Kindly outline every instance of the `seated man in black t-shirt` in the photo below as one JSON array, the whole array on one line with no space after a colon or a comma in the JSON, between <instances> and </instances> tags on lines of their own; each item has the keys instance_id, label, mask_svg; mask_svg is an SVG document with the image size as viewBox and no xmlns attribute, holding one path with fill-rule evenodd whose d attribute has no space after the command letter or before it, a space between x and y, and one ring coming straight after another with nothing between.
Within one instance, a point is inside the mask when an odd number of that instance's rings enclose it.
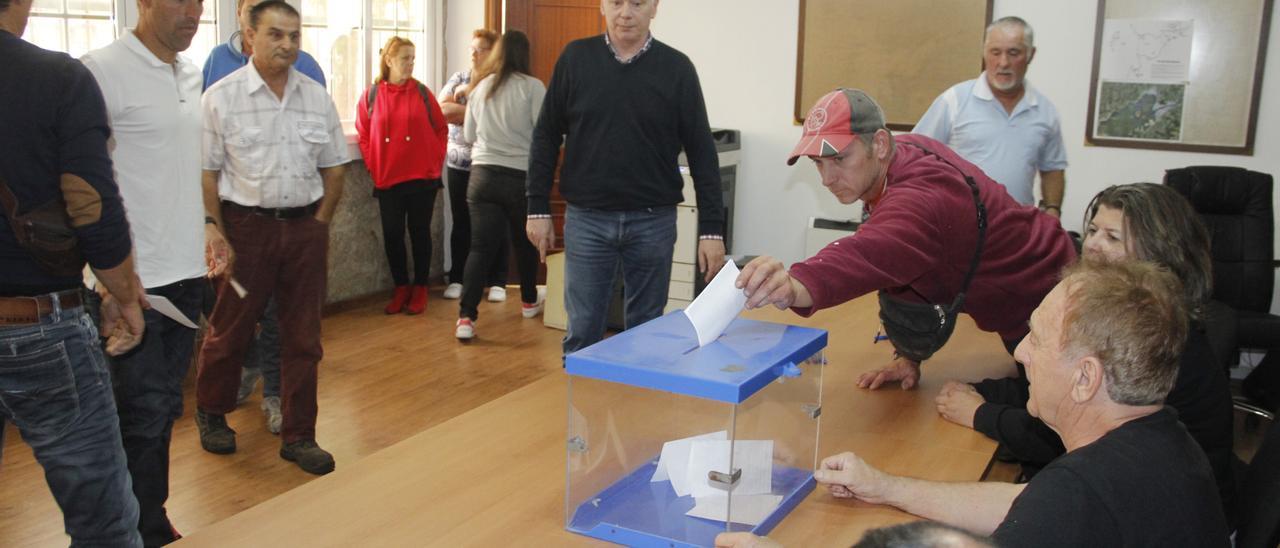
<instances>
[{"instance_id":1,"label":"seated man in black t-shirt","mask_svg":"<svg viewBox=\"0 0 1280 548\"><path fill-rule=\"evenodd\" d=\"M1028 410L1060 435L1068 452L1050 463L1029 484L981 483L944 483L892 476L875 469L850 452L826 458L814 476L835 496L891 505L914 514L992 536L999 546L1227 546L1229 536L1207 457L1163 402L1175 379L1188 324L1180 284L1174 276L1150 263L1098 264L1088 261L1072 267L1031 316L1031 331L1014 354L1026 366L1031 389Z\"/></svg>"}]
</instances>

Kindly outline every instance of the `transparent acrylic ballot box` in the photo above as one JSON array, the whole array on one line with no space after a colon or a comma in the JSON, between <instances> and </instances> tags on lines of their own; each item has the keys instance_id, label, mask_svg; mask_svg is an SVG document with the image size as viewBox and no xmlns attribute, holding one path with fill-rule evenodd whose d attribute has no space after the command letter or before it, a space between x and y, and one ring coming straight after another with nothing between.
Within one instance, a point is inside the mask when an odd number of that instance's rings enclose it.
<instances>
[{"instance_id":1,"label":"transparent acrylic ballot box","mask_svg":"<svg viewBox=\"0 0 1280 548\"><path fill-rule=\"evenodd\" d=\"M700 348L693 327L682 311L675 311L565 357L569 376L566 493L566 529L580 534L631 546L712 546L716 533L745 530L765 535L814 488L821 407L822 364L828 334L822 330L738 318L714 341Z\"/></svg>"}]
</instances>

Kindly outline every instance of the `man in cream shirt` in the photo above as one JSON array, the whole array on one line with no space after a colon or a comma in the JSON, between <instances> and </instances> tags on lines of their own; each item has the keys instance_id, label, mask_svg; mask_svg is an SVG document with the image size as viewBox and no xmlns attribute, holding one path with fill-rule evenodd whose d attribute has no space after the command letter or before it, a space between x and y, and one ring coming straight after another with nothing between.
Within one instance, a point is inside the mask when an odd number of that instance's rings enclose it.
<instances>
[{"instance_id":1,"label":"man in cream shirt","mask_svg":"<svg viewBox=\"0 0 1280 548\"><path fill-rule=\"evenodd\" d=\"M140 0L138 26L107 47L87 53L82 60L101 87L113 136L111 154L135 242L136 269L148 294L168 298L183 315L195 322L200 314L206 271L206 242L225 253L225 242L216 226L206 223L200 182L201 124L200 110L201 78L200 69L181 55L195 35L203 7L199 0ZM140 506L139 531L146 546L164 545L179 538L164 509L168 494L169 445L174 421L183 413L182 384L190 365L196 331L151 309L145 312L146 330L140 346L111 360L122 437L135 494ZM215 272L227 263L224 255Z\"/></svg>"}]
</instances>

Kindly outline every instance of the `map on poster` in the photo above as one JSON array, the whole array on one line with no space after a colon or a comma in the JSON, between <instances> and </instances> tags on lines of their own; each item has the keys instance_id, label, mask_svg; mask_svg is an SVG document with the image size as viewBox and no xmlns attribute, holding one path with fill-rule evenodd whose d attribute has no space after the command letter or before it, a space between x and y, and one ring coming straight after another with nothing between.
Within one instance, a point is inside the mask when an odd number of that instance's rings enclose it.
<instances>
[{"instance_id":1,"label":"map on poster","mask_svg":"<svg viewBox=\"0 0 1280 548\"><path fill-rule=\"evenodd\" d=\"M1188 20L1106 19L1104 26L1101 53L1101 80L1158 83L1186 83L1189 79L1189 73L1194 21Z\"/></svg>"},{"instance_id":2,"label":"map on poster","mask_svg":"<svg viewBox=\"0 0 1280 548\"><path fill-rule=\"evenodd\" d=\"M1182 141L1183 111L1186 86L1182 84L1160 84L1133 82L1105 82L1100 83L1097 110L1097 126L1094 134L1100 137L1157 141L1177 142Z\"/></svg>"}]
</instances>

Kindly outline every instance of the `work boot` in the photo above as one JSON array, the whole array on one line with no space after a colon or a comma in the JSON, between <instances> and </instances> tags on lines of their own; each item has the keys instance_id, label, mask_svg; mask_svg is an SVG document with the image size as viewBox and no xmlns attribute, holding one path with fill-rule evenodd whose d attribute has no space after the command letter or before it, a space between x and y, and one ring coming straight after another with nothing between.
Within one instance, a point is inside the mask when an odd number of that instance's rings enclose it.
<instances>
[{"instance_id":1,"label":"work boot","mask_svg":"<svg viewBox=\"0 0 1280 548\"><path fill-rule=\"evenodd\" d=\"M202 448L209 452L217 454L230 454L236 451L235 431L228 426L224 415L220 414L207 413L197 408L196 413L196 422L198 429Z\"/></svg>"},{"instance_id":2,"label":"work boot","mask_svg":"<svg viewBox=\"0 0 1280 548\"><path fill-rule=\"evenodd\" d=\"M334 470L336 464L331 454L320 448L314 440L303 440L282 445L280 456L284 459L295 463L306 472L318 475L324 475Z\"/></svg>"},{"instance_id":3,"label":"work boot","mask_svg":"<svg viewBox=\"0 0 1280 548\"><path fill-rule=\"evenodd\" d=\"M392 299L385 307L384 312L389 315L400 313L403 309L410 296L410 285L396 286Z\"/></svg>"},{"instance_id":4,"label":"work boot","mask_svg":"<svg viewBox=\"0 0 1280 548\"><path fill-rule=\"evenodd\" d=\"M407 308L407 313L411 315L421 314L425 309L428 297L427 290L427 286L423 285L412 285L411 296Z\"/></svg>"}]
</instances>

